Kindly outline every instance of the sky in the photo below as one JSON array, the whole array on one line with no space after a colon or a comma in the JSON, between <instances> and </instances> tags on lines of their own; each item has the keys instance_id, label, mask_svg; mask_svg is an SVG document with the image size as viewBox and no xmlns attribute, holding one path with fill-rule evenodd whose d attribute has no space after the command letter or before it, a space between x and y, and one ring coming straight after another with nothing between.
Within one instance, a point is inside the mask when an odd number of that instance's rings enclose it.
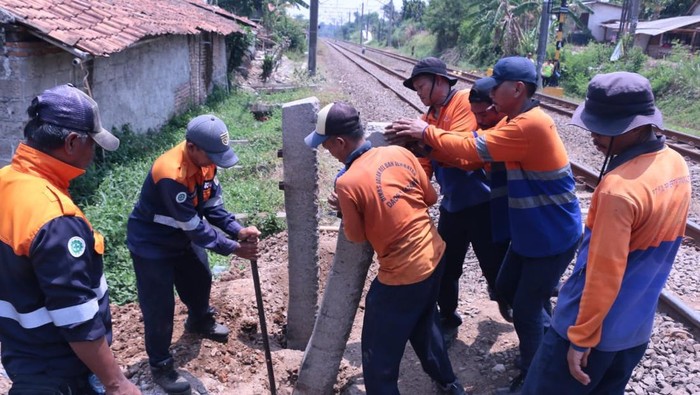
<instances>
[{"instance_id":1,"label":"sky","mask_svg":"<svg viewBox=\"0 0 700 395\"><path fill-rule=\"evenodd\" d=\"M360 13L364 2L364 13L378 12L382 16L381 10L382 5L387 4L390 0L319 0L319 21L328 24L339 24L348 22L348 18L354 21L354 12ZM301 15L308 20L310 10L301 8L293 8L286 10L289 16ZM403 3L402 0L391 0L394 4L394 6L397 11L401 9ZM306 1L310 4L310 0Z\"/></svg>"}]
</instances>

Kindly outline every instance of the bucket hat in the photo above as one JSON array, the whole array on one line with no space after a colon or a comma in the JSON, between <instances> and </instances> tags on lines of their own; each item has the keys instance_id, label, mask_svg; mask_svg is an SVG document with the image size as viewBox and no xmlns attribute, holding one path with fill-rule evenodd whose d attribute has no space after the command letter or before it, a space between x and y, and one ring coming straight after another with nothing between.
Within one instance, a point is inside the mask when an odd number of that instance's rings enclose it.
<instances>
[{"instance_id":1,"label":"bucket hat","mask_svg":"<svg viewBox=\"0 0 700 395\"><path fill-rule=\"evenodd\" d=\"M570 124L606 136L618 136L638 127L651 124L663 129L663 118L661 113L655 105L654 95L649 81L644 77L638 74L629 72L613 72L613 73L595 75L589 83L585 101L579 105L572 117Z\"/></svg>"},{"instance_id":2,"label":"bucket hat","mask_svg":"<svg viewBox=\"0 0 700 395\"><path fill-rule=\"evenodd\" d=\"M434 57L429 57L421 60L414 66L410 78L406 79L403 83L405 87L415 91L416 90L413 84L415 77L424 74L438 75L447 79L448 83L452 86L456 84L457 78L448 75L446 65L442 60Z\"/></svg>"}]
</instances>

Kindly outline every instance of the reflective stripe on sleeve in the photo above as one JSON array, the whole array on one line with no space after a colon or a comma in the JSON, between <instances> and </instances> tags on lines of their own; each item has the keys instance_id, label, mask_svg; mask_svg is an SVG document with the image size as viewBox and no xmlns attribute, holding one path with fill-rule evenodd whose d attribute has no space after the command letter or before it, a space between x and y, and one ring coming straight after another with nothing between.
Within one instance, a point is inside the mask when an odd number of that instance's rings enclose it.
<instances>
[{"instance_id":1,"label":"reflective stripe on sleeve","mask_svg":"<svg viewBox=\"0 0 700 395\"><path fill-rule=\"evenodd\" d=\"M185 222L178 221L171 217L155 214L153 222L172 227L181 229L185 231L190 231L196 229L201 221L200 217L196 215L189 220Z\"/></svg>"},{"instance_id":2,"label":"reflective stripe on sleeve","mask_svg":"<svg viewBox=\"0 0 700 395\"><path fill-rule=\"evenodd\" d=\"M220 195L206 201L203 207L206 208L210 208L219 206L224 204L223 199L224 198Z\"/></svg>"},{"instance_id":3,"label":"reflective stripe on sleeve","mask_svg":"<svg viewBox=\"0 0 700 395\"><path fill-rule=\"evenodd\" d=\"M480 157L483 161L490 162L494 161L493 160L488 150L487 144L486 142L485 135L480 135L482 136L479 136L475 139L476 143L477 152Z\"/></svg>"},{"instance_id":4,"label":"reflective stripe on sleeve","mask_svg":"<svg viewBox=\"0 0 700 395\"><path fill-rule=\"evenodd\" d=\"M25 313L19 313L12 304L4 300L0 300L0 317L11 319L16 321L21 326L26 329L33 329L51 323L57 326L64 326L81 323L92 319L98 311L99 307L98 301L104 297L108 288L105 276L103 275L100 280L100 287L92 289L96 297L81 304L54 310L49 310L45 307L39 308L31 312Z\"/></svg>"},{"instance_id":5,"label":"reflective stripe on sleeve","mask_svg":"<svg viewBox=\"0 0 700 395\"><path fill-rule=\"evenodd\" d=\"M566 192L558 195L540 195L531 197L517 198L510 197L508 200L509 207L519 209L526 209L550 205L562 205L576 201L576 195L572 192Z\"/></svg>"}]
</instances>

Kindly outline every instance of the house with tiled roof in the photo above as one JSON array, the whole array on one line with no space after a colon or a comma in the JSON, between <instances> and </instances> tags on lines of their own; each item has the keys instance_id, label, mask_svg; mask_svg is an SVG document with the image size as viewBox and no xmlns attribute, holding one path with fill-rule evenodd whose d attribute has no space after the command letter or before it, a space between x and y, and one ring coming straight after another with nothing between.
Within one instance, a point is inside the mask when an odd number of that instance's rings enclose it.
<instances>
[{"instance_id":1,"label":"house with tiled roof","mask_svg":"<svg viewBox=\"0 0 700 395\"><path fill-rule=\"evenodd\" d=\"M171 117L192 105L202 103L216 86L227 84L227 51L224 38L230 34L243 34L246 27L256 29L256 23L199 0L0 0L0 164L8 162L22 136L22 129L27 119L26 109L32 99L43 90L62 83L72 83L92 96L100 106L103 125L108 128L130 125L133 131L142 132L160 127Z\"/></svg>"}]
</instances>

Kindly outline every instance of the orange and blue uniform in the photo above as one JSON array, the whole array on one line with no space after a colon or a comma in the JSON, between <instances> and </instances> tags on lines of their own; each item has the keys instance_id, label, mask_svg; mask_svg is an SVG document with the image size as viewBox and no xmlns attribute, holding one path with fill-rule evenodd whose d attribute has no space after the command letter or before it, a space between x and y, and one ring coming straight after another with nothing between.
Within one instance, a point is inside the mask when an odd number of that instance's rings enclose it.
<instances>
[{"instance_id":1,"label":"orange and blue uniform","mask_svg":"<svg viewBox=\"0 0 700 395\"><path fill-rule=\"evenodd\" d=\"M127 243L130 251L145 258L156 259L176 256L191 243L223 255L229 255L238 247L238 243L215 230L211 225L215 226L235 238L242 227L236 220L234 215L225 210L220 184L216 176L216 166L199 167L189 160L185 152L185 141L163 154L156 160L144 182L139 199L128 221Z\"/></svg>"},{"instance_id":2,"label":"orange and blue uniform","mask_svg":"<svg viewBox=\"0 0 700 395\"><path fill-rule=\"evenodd\" d=\"M582 243L574 269L560 291L551 329L546 335L531 368L533 374L527 377L522 394L533 395L559 394L564 387L569 394L622 393L634 369L644 355L650 338L659 296L667 279L683 237L691 196L691 180L687 165L680 155L664 145L665 137L657 137L656 141L648 141L629 148L612 159L607 172L593 193ZM591 381L585 386L572 376L566 359L572 348L580 352L590 351L583 369Z\"/></svg>"},{"instance_id":3,"label":"orange and blue uniform","mask_svg":"<svg viewBox=\"0 0 700 395\"><path fill-rule=\"evenodd\" d=\"M428 213L428 207L437 201L437 195L416 157L406 149L396 146L373 148L367 142L352 153L346 162L346 172L336 179L336 189L344 223L344 230L348 240L357 242L368 241L377 253L379 270L367 293L361 343L364 381L368 394L398 394L397 382L400 363L407 342L410 341L425 371L437 382L444 386L456 381L445 347L439 325L436 303L443 267L440 261L446 246L436 230Z\"/></svg>"},{"instance_id":4,"label":"orange and blue uniform","mask_svg":"<svg viewBox=\"0 0 700 395\"><path fill-rule=\"evenodd\" d=\"M587 219L584 237L573 273L561 289L552 325L555 330L579 349L594 348L604 351L617 351L644 344L649 340L658 298L666 281L683 238L690 201L690 177L686 162L679 154L664 145L664 138L616 156L611 162L608 172L594 191Z\"/></svg>"},{"instance_id":5,"label":"orange and blue uniform","mask_svg":"<svg viewBox=\"0 0 700 395\"><path fill-rule=\"evenodd\" d=\"M544 328L549 325L549 299L561 276L573 257L582 232L580 209L575 192L575 183L565 148L558 134L553 120L539 108L537 100L530 100L523 112L507 120L499 126L476 137L441 131L429 126L424 133L424 141L443 155L452 155L460 166L467 167L476 162L503 162L505 166L505 184L507 192L507 218L511 243L496 280L496 292L512 306L514 326L520 342L521 374L514 382L521 381L526 375L530 364L542 340ZM498 182L503 182L502 172L495 174Z\"/></svg>"},{"instance_id":6,"label":"orange and blue uniform","mask_svg":"<svg viewBox=\"0 0 700 395\"><path fill-rule=\"evenodd\" d=\"M10 165L0 170L0 295L0 341L2 345L2 362L11 379L25 375L48 376L72 380L86 379L90 371L73 351L68 343L97 340L104 337L111 342L111 320L107 285L103 272L104 241L102 236L95 230L82 212L73 202L68 192L69 181L85 173L82 169L76 168L24 144L20 144Z\"/></svg>"},{"instance_id":7,"label":"orange and blue uniform","mask_svg":"<svg viewBox=\"0 0 700 395\"><path fill-rule=\"evenodd\" d=\"M449 160L444 163L437 159L419 158L428 176L434 173L442 195L438 232L446 243L446 250L443 257L444 270L438 302L443 330L450 331L459 326L462 321L457 311L459 295L459 280L463 272L464 259L471 244L487 283L490 294L494 294L496 278L507 248L507 243L493 243L491 218L490 189L483 163L476 163L469 170L451 166ZM433 106L421 118L436 129L458 133L464 133L477 137L477 121L471 110L469 90L451 90L443 106L436 110Z\"/></svg>"},{"instance_id":8,"label":"orange and blue uniform","mask_svg":"<svg viewBox=\"0 0 700 395\"><path fill-rule=\"evenodd\" d=\"M552 119L533 103L529 109L500 126L478 136L456 134L429 126L424 133L424 141L443 155L450 155L465 168L476 162L505 162L507 177L508 213L513 251L528 257L544 257L566 251L579 240L581 233L580 209L575 194L575 183L566 152Z\"/></svg>"},{"instance_id":9,"label":"orange and blue uniform","mask_svg":"<svg viewBox=\"0 0 700 395\"><path fill-rule=\"evenodd\" d=\"M188 310L188 322L194 323L212 320L214 312L209 303L212 277L205 249L224 255L230 255L239 245L235 240L242 227L224 207L221 187L216 176L217 169L215 165L200 167L194 164L187 155L186 142L182 142L159 157L154 163L143 184L140 197L129 218L127 226L127 244L133 260L140 305L144 318L146 350L152 367L164 366L172 363L172 357L169 351L173 330L174 308L173 285Z\"/></svg>"}]
</instances>

